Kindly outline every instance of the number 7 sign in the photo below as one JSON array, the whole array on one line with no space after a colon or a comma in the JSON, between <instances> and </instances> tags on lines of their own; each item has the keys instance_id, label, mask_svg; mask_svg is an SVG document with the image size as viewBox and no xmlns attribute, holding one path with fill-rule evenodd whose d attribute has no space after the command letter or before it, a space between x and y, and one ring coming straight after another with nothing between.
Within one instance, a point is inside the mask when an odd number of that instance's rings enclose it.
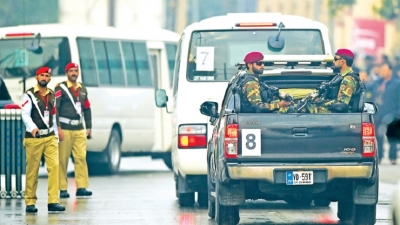
<instances>
[{"instance_id":1,"label":"number 7 sign","mask_svg":"<svg viewBox=\"0 0 400 225\"><path fill-rule=\"evenodd\" d=\"M241 143L242 156L261 156L261 130L259 129L242 129L241 132L241 139L242 145Z\"/></svg>"},{"instance_id":2,"label":"number 7 sign","mask_svg":"<svg viewBox=\"0 0 400 225\"><path fill-rule=\"evenodd\" d=\"M199 71L213 71L214 69L214 47L197 47L196 54L196 70Z\"/></svg>"}]
</instances>

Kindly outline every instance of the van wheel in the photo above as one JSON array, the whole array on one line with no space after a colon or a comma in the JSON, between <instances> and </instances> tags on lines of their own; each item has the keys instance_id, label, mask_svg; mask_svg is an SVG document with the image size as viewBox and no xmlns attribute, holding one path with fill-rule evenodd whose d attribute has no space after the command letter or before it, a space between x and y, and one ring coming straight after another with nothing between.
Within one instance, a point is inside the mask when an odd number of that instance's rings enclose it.
<instances>
[{"instance_id":1,"label":"van wheel","mask_svg":"<svg viewBox=\"0 0 400 225\"><path fill-rule=\"evenodd\" d=\"M121 139L119 134L117 130L113 129L105 152L104 153L106 157L106 170L105 172L109 174L114 174L118 172L119 170L121 158Z\"/></svg>"}]
</instances>

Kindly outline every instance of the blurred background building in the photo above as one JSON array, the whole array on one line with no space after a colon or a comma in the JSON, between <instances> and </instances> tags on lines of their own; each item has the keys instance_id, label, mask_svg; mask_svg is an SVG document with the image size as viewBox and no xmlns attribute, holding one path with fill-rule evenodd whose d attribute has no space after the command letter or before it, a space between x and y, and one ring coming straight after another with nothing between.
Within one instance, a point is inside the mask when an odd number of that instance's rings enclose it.
<instances>
[{"instance_id":1,"label":"blurred background building","mask_svg":"<svg viewBox=\"0 0 400 225\"><path fill-rule=\"evenodd\" d=\"M400 0L221 0L217 1L213 0L34 0L0 0L0 26L10 26L26 24L47 23L75 24L86 25L124 27L155 27L168 29L180 33L187 25L212 16L222 15L233 12L280 12L284 14L300 15L324 23L329 29L333 49L345 47L354 50L357 54L359 60L368 55L378 58L383 54L394 56L400 55L400 41L397 37L400 33L399 19Z\"/></svg>"}]
</instances>

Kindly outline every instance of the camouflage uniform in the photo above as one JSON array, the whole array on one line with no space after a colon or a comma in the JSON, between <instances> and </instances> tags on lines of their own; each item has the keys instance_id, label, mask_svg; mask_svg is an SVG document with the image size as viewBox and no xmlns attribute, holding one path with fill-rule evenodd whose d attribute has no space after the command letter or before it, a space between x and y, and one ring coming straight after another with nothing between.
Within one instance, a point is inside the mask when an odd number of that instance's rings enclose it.
<instances>
[{"instance_id":1,"label":"camouflage uniform","mask_svg":"<svg viewBox=\"0 0 400 225\"><path fill-rule=\"evenodd\" d=\"M261 93L261 89L257 76L254 76L254 74L246 74L246 76L253 76L254 80L251 80L245 83L242 87L242 92L243 94L252 106L256 106L256 108L262 111L273 112L273 111L277 111L280 113L287 113L289 107L280 108L278 104L280 100L274 100L269 103L265 102L263 102L263 100L260 93Z\"/></svg>"},{"instance_id":2,"label":"camouflage uniform","mask_svg":"<svg viewBox=\"0 0 400 225\"><path fill-rule=\"evenodd\" d=\"M334 104L343 103L347 105L348 105L351 99L353 94L356 90L358 83L352 76L346 76L348 74L353 72L351 68L348 68L348 69L344 71L341 75L341 76L345 76L343 79L340 85L339 93L338 94L337 99L332 100L328 100L321 103L320 104L313 102L307 104L307 108L310 113L328 113L332 112L328 109Z\"/></svg>"}]
</instances>

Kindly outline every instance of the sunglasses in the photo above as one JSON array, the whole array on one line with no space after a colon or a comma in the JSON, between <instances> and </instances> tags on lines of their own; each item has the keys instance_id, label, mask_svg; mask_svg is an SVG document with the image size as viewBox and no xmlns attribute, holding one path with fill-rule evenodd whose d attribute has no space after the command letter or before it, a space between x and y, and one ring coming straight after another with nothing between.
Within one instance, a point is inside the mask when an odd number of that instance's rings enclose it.
<instances>
[{"instance_id":1,"label":"sunglasses","mask_svg":"<svg viewBox=\"0 0 400 225\"><path fill-rule=\"evenodd\" d=\"M344 58L335 58L334 56L334 61L340 60Z\"/></svg>"},{"instance_id":2,"label":"sunglasses","mask_svg":"<svg viewBox=\"0 0 400 225\"><path fill-rule=\"evenodd\" d=\"M264 62L263 61L259 61L254 63L259 66L264 65Z\"/></svg>"}]
</instances>

